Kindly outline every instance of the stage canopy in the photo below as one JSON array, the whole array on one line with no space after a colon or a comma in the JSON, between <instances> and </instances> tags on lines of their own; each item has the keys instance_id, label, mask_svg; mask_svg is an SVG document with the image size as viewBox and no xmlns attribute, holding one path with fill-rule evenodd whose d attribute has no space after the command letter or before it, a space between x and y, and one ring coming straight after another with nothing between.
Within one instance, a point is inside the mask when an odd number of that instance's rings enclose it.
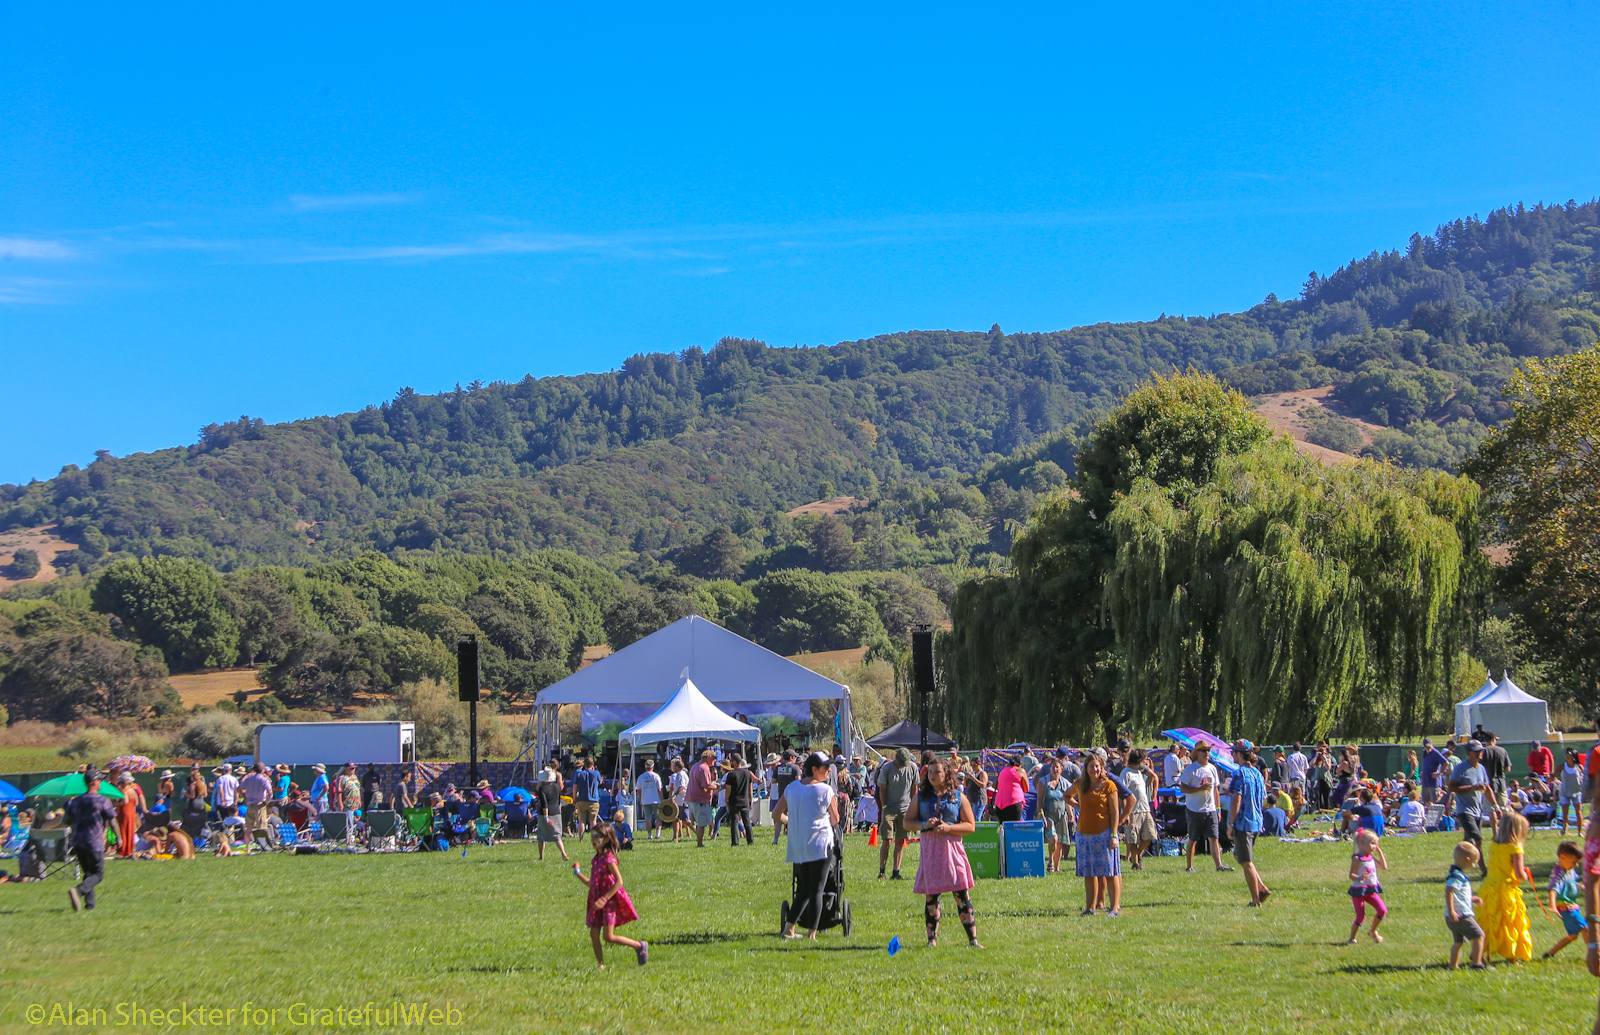
<instances>
[{"instance_id":1,"label":"stage canopy","mask_svg":"<svg viewBox=\"0 0 1600 1035\"><path fill-rule=\"evenodd\" d=\"M760 729L730 717L709 701L692 680L684 679L673 697L657 712L643 721L621 732L618 737L619 741L631 745L655 743L664 740L707 740L730 739L756 741L760 740Z\"/></svg>"},{"instance_id":2,"label":"stage canopy","mask_svg":"<svg viewBox=\"0 0 1600 1035\"><path fill-rule=\"evenodd\" d=\"M1485 730L1494 732L1502 743L1516 743L1542 740L1550 735L1547 703L1528 694L1515 684L1507 674L1491 692L1476 694L1458 707L1458 714L1464 706L1468 726L1463 732L1470 736L1472 729L1481 724Z\"/></svg>"},{"instance_id":3,"label":"stage canopy","mask_svg":"<svg viewBox=\"0 0 1600 1035\"><path fill-rule=\"evenodd\" d=\"M900 747L905 747L914 751L919 749L921 743L922 729L920 725L909 720L903 720L867 740L865 744L879 751L891 751ZM927 745L930 750L947 751L956 746L955 741L930 730L927 734Z\"/></svg>"},{"instance_id":4,"label":"stage canopy","mask_svg":"<svg viewBox=\"0 0 1600 1035\"><path fill-rule=\"evenodd\" d=\"M536 760L549 758L557 746L557 710L563 704L665 704L689 679L709 703L757 703L765 701L839 700L841 741L851 741L850 689L770 651L702 617L691 614L561 680L538 693L530 722Z\"/></svg>"}]
</instances>

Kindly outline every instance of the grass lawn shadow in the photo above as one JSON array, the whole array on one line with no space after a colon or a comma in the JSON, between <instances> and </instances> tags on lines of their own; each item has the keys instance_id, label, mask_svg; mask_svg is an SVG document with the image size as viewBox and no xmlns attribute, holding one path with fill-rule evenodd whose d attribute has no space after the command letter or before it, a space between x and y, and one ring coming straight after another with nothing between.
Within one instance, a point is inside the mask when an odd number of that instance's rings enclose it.
<instances>
[{"instance_id":1,"label":"grass lawn shadow","mask_svg":"<svg viewBox=\"0 0 1600 1035\"><path fill-rule=\"evenodd\" d=\"M1349 964L1334 968L1326 973L1358 974L1371 976L1424 971L1438 969L1448 969L1446 964L1439 962L1422 964Z\"/></svg>"}]
</instances>

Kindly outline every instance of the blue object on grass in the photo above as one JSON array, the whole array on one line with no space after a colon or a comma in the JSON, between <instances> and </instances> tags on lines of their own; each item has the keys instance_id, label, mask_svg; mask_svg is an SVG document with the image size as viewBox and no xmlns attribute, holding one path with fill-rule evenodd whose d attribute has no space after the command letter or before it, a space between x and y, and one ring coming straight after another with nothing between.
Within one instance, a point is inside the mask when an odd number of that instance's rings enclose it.
<instances>
[{"instance_id":1,"label":"blue object on grass","mask_svg":"<svg viewBox=\"0 0 1600 1035\"><path fill-rule=\"evenodd\" d=\"M888 944L887 949L888 954L892 957L899 951L901 944L898 936L893 936Z\"/></svg>"}]
</instances>

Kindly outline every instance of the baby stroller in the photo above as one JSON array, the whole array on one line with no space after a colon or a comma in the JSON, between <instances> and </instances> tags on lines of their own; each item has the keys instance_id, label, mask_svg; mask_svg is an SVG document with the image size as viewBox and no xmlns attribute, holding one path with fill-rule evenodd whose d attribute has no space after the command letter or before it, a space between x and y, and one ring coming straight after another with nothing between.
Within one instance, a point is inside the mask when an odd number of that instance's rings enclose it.
<instances>
[{"instance_id":1,"label":"baby stroller","mask_svg":"<svg viewBox=\"0 0 1600 1035\"><path fill-rule=\"evenodd\" d=\"M840 926L845 937L852 935L851 901L844 897L844 876L842 862L842 844L841 829L836 826L829 858L830 864L824 880L822 903L822 915L817 925L818 931ZM799 898L800 890L797 884L792 882L791 899L783 902L780 908L780 930L791 922L791 902Z\"/></svg>"}]
</instances>

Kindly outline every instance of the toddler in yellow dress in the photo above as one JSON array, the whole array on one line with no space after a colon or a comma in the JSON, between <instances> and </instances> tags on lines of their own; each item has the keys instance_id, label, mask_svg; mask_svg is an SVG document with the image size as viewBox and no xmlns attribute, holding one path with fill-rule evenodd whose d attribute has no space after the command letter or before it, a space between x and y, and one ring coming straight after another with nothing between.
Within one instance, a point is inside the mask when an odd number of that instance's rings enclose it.
<instances>
[{"instance_id":1,"label":"toddler in yellow dress","mask_svg":"<svg viewBox=\"0 0 1600 1035\"><path fill-rule=\"evenodd\" d=\"M1524 865L1524 846L1529 830L1528 820L1515 811L1497 811L1493 838L1488 851L1488 873L1481 886L1482 907L1478 919L1485 932L1485 957L1499 956L1509 961L1529 961L1533 954L1529 920L1520 885L1532 879Z\"/></svg>"}]
</instances>

